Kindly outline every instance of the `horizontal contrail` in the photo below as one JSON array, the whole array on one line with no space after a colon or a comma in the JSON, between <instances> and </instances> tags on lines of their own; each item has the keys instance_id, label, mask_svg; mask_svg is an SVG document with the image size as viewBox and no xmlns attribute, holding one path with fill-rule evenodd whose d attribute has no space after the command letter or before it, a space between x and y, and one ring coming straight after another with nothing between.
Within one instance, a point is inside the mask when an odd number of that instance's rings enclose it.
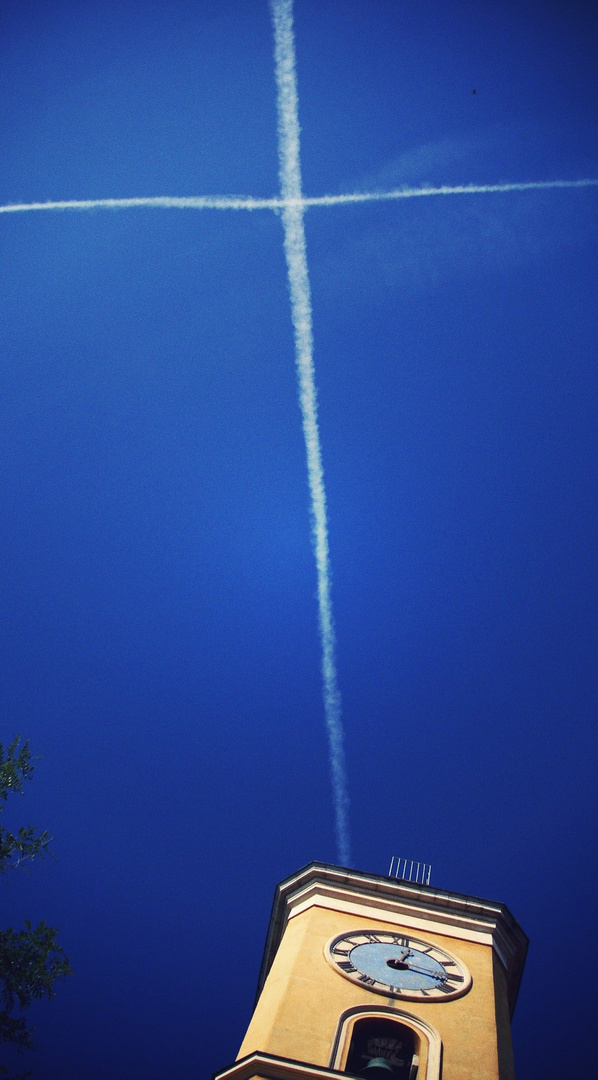
<instances>
[{"instance_id":1,"label":"horizontal contrail","mask_svg":"<svg viewBox=\"0 0 598 1080\"><path fill-rule=\"evenodd\" d=\"M335 815L335 826L339 862L344 866L350 865L349 803L346 774L341 701L337 678L336 643L330 592L330 570L327 513L318 420L313 358L312 310L303 217L305 202L301 195L298 107L292 10L292 0L271 0L275 45L275 72L277 92L279 170L282 198L278 205L281 209L290 293L300 404L307 458L308 480L311 498L312 525L317 573L317 586L324 704Z\"/></svg>"},{"instance_id":2,"label":"horizontal contrail","mask_svg":"<svg viewBox=\"0 0 598 1080\"><path fill-rule=\"evenodd\" d=\"M157 197L111 198L92 200L71 200L10 204L0 206L0 213L50 210L51 211L74 210L113 209L142 208L219 209L247 210L266 209L279 209L282 204L281 199L257 199L250 197L240 197L224 196L220 197L202 196L181 197L159 196Z\"/></svg>"},{"instance_id":3,"label":"horizontal contrail","mask_svg":"<svg viewBox=\"0 0 598 1080\"><path fill-rule=\"evenodd\" d=\"M481 185L474 184L462 185L423 186L412 188L405 187L383 192L355 193L304 198L302 202L305 207L316 206L331 206L358 203L395 200L426 196L499 193L533 190L575 188L598 186L598 179L589 178L569 181L565 180L527 182L509 182Z\"/></svg>"},{"instance_id":4,"label":"horizontal contrail","mask_svg":"<svg viewBox=\"0 0 598 1080\"><path fill-rule=\"evenodd\" d=\"M169 196L101 199L93 200L70 200L6 204L0 206L0 213L15 213L33 211L51 211L140 208L243 210L271 210L280 212L294 207L301 209L372 202L391 201L410 198L449 195L468 195L558 189L575 189L591 187L598 187L598 179L587 179L520 182L510 182L482 185L478 184L406 187L386 191L305 197L298 193L288 194L283 197L261 198L246 196L189 196L185 197Z\"/></svg>"}]
</instances>

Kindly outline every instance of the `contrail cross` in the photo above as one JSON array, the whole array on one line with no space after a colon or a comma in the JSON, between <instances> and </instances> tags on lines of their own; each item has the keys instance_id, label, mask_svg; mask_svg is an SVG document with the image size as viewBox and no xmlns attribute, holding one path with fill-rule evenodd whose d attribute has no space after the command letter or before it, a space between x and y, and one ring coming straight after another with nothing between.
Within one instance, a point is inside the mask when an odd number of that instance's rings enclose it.
<instances>
[{"instance_id":1,"label":"contrail cross","mask_svg":"<svg viewBox=\"0 0 598 1080\"><path fill-rule=\"evenodd\" d=\"M1 205L0 214L46 211L146 208L255 211L268 210L280 213L282 220L294 334L298 390L306 450L311 506L312 532L317 574L317 587L324 708L328 739L338 861L346 867L350 862L349 803L341 703L337 674L336 643L330 588L330 566L326 498L318 420L313 358L312 309L303 214L310 208L439 196L522 192L535 190L598 187L598 179L561 180L477 185L404 187L387 191L306 197L302 194L297 86L293 21L293 0L269 0L274 33L277 98L280 195L273 198L210 196L173 197L169 196L37 202Z\"/></svg>"}]
</instances>

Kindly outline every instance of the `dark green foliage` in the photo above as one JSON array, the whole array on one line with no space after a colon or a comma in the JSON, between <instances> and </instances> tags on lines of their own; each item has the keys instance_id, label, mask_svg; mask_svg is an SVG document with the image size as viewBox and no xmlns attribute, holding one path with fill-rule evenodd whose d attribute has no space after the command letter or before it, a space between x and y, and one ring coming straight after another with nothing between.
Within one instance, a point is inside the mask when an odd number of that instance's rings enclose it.
<instances>
[{"instance_id":1,"label":"dark green foliage","mask_svg":"<svg viewBox=\"0 0 598 1080\"><path fill-rule=\"evenodd\" d=\"M33 827L20 827L16 835L0 827L0 872L5 873L12 867L16 866L22 861L43 855L52 839L47 831L37 834ZM16 737L6 750L0 743L0 799L7 801L9 793L22 793L23 781L31 777L33 767L28 741L20 746L20 737Z\"/></svg>"},{"instance_id":2,"label":"dark green foliage","mask_svg":"<svg viewBox=\"0 0 598 1080\"><path fill-rule=\"evenodd\" d=\"M0 930L0 1044L11 1043L21 1050L32 1046L32 1029L28 1026L22 1013L35 999L53 996L55 980L71 973L69 962L62 949L56 942L57 931L42 922L34 928L27 920L23 929L16 931L11 928ZM21 828L15 833L0 827L0 873L6 873L24 860L31 860L44 855L52 839L47 831L39 833L31 826ZM0 743L0 799L5 802L10 793L22 793L23 781L31 777L33 766L28 742L20 743L20 737L16 737L6 749ZM6 1069L0 1065L0 1077L6 1075Z\"/></svg>"}]
</instances>

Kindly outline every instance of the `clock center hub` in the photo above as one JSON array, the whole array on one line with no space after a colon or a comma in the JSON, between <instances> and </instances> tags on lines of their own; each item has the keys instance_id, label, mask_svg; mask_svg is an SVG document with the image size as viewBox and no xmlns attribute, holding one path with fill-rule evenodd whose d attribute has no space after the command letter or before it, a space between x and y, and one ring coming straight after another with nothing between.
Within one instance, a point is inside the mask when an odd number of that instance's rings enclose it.
<instances>
[{"instance_id":1,"label":"clock center hub","mask_svg":"<svg viewBox=\"0 0 598 1080\"><path fill-rule=\"evenodd\" d=\"M387 966L395 970L409 970L409 965L403 961L395 958L392 958L386 961Z\"/></svg>"}]
</instances>

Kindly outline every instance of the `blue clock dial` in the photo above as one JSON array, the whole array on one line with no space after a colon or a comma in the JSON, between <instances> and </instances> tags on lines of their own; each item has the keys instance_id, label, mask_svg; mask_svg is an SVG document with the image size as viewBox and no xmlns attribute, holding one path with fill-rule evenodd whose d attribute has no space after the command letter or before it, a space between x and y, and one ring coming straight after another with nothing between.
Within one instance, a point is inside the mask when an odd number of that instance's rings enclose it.
<instances>
[{"instance_id":1,"label":"blue clock dial","mask_svg":"<svg viewBox=\"0 0 598 1080\"><path fill-rule=\"evenodd\" d=\"M329 963L341 974L371 991L414 1000L445 1000L459 996L467 991L471 984L471 976L462 963L435 945L406 935L385 930L367 930L341 935L329 942L325 950Z\"/></svg>"},{"instance_id":2,"label":"blue clock dial","mask_svg":"<svg viewBox=\"0 0 598 1080\"><path fill-rule=\"evenodd\" d=\"M350 960L357 970L386 985L390 984L403 989L429 989L437 986L447 978L447 972L440 962L429 955L414 948L406 948L390 943L370 943L355 946L350 952Z\"/></svg>"}]
</instances>

